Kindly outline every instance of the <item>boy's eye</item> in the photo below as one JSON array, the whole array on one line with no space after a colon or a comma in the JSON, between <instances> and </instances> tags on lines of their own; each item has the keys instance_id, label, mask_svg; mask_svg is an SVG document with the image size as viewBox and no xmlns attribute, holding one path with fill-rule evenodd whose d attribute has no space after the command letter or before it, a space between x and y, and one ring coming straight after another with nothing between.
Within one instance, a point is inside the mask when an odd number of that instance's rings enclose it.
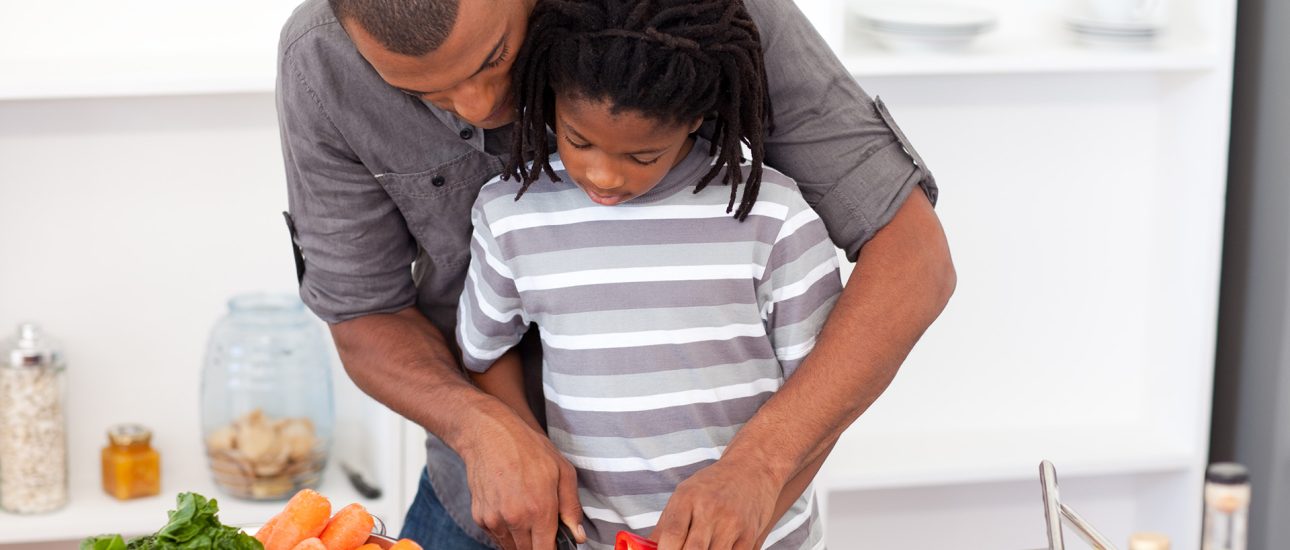
<instances>
[{"instance_id":1,"label":"boy's eye","mask_svg":"<svg viewBox=\"0 0 1290 550\"><path fill-rule=\"evenodd\" d=\"M566 142L573 147L580 150L589 148L592 145L584 143L577 143L573 141L573 140L566 136L565 139Z\"/></svg>"},{"instance_id":2,"label":"boy's eye","mask_svg":"<svg viewBox=\"0 0 1290 550\"><path fill-rule=\"evenodd\" d=\"M632 157L633 161L641 165L645 165L646 166L651 165L657 162L662 157L660 156L652 159L646 160L641 159L636 157Z\"/></svg>"}]
</instances>

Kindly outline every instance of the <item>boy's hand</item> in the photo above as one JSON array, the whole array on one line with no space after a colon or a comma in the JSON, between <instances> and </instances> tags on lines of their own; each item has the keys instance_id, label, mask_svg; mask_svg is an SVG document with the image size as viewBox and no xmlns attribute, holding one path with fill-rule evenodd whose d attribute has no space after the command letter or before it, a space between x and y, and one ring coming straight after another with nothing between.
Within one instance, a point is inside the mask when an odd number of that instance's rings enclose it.
<instances>
[{"instance_id":1,"label":"boy's hand","mask_svg":"<svg viewBox=\"0 0 1290 550\"><path fill-rule=\"evenodd\" d=\"M668 502L650 538L659 542L659 550L753 550L761 543L762 535L771 525L775 505L783 487L766 470L755 465L729 461L727 457L699 471L679 485Z\"/></svg>"}]
</instances>

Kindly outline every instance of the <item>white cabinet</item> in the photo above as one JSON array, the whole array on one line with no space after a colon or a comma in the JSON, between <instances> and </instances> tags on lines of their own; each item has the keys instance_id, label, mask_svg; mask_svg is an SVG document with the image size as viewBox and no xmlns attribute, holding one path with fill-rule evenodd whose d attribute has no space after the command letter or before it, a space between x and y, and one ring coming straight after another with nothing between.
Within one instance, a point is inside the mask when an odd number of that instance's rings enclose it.
<instances>
[{"instance_id":1,"label":"white cabinet","mask_svg":"<svg viewBox=\"0 0 1290 550\"><path fill-rule=\"evenodd\" d=\"M941 55L889 53L865 42L843 0L798 1L808 12L835 22L822 30L868 92L882 97L940 181L942 217L959 275L957 292L943 315L918 344L887 393L843 436L818 481L828 493L829 541L835 548L1030 548L1045 544L1038 478L1039 460L1052 459L1062 481L1063 497L1122 546L1136 529L1166 532L1179 550L1199 548L1201 481L1206 466L1228 138L1235 4L1232 0L1172 1L1170 29L1155 49L1140 51L1090 50L1075 46L1058 26L1061 3L978 0L1000 11L1000 27L969 52Z\"/></svg>"}]
</instances>

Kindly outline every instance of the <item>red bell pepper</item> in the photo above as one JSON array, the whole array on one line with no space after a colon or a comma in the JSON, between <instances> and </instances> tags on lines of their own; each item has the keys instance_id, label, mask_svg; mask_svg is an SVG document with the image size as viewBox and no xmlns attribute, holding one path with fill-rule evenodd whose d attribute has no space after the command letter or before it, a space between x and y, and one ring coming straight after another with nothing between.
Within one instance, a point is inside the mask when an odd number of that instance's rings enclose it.
<instances>
[{"instance_id":1,"label":"red bell pepper","mask_svg":"<svg viewBox=\"0 0 1290 550\"><path fill-rule=\"evenodd\" d=\"M616 538L615 550L657 550L659 546L655 542L626 531L618 531Z\"/></svg>"}]
</instances>

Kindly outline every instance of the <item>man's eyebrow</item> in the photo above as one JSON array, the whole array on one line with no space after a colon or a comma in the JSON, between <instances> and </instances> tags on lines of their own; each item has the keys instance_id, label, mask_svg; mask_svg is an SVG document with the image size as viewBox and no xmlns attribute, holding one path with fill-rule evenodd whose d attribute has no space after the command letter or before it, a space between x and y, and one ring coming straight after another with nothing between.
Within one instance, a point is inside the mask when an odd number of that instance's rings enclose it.
<instances>
[{"instance_id":1,"label":"man's eyebrow","mask_svg":"<svg viewBox=\"0 0 1290 550\"><path fill-rule=\"evenodd\" d=\"M581 141L589 143L591 141L581 134L575 129L565 120L560 120L560 124L568 131ZM669 147L656 148L658 149L641 150L625 153L628 155L637 155L661 153L667 150Z\"/></svg>"},{"instance_id":2,"label":"man's eyebrow","mask_svg":"<svg viewBox=\"0 0 1290 550\"><path fill-rule=\"evenodd\" d=\"M510 33L509 29L493 47L480 65L467 79L472 78L487 68L498 52L506 43ZM395 86L395 88L405 93L418 96L438 93L438 91L419 91Z\"/></svg>"}]
</instances>

